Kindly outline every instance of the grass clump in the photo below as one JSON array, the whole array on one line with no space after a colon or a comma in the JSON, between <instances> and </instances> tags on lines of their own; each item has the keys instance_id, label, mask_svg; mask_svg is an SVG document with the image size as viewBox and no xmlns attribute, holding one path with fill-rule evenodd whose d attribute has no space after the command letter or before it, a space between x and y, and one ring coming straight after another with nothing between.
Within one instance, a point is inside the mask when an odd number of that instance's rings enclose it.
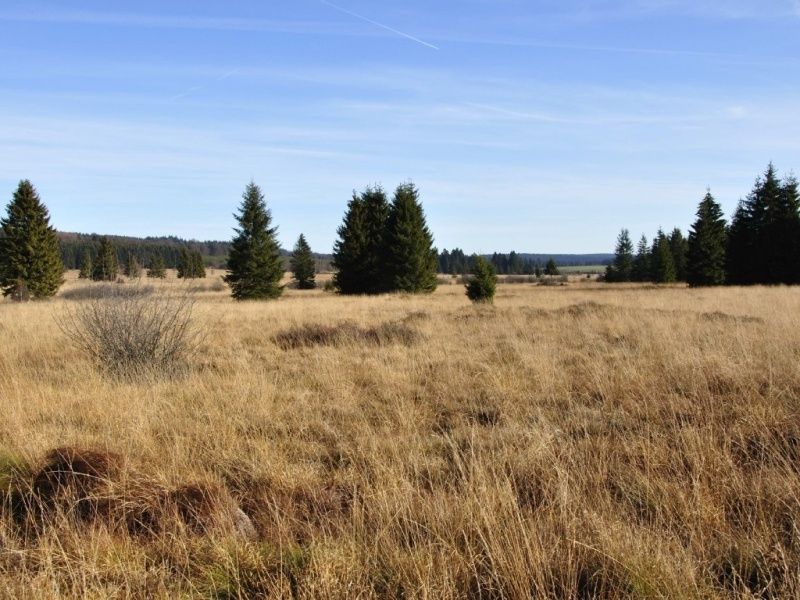
<instances>
[{"instance_id":1,"label":"grass clump","mask_svg":"<svg viewBox=\"0 0 800 600\"><path fill-rule=\"evenodd\" d=\"M284 350L322 346L331 346L335 347L350 344L356 344L378 346L397 344L404 346L410 346L418 342L421 338L421 334L416 330L401 322L391 322L371 327L362 328L349 321L335 325L309 324L295 327L284 331L276 335L274 339L275 343Z\"/></svg>"}]
</instances>

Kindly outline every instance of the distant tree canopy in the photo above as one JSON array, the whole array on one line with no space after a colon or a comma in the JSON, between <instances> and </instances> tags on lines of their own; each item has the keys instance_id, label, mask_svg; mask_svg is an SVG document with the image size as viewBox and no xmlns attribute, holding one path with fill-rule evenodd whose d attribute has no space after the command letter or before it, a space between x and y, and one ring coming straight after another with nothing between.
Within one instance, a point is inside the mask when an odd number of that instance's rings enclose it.
<instances>
[{"instance_id":1,"label":"distant tree canopy","mask_svg":"<svg viewBox=\"0 0 800 600\"><path fill-rule=\"evenodd\" d=\"M151 258L156 255L160 255L164 261L166 268L177 269L183 247L197 251L203 258L204 263L220 268L224 267L230 248L230 242L184 240L176 237L138 238L119 236L102 236L95 234L82 234L59 232L60 250L61 257L66 269L80 269L83 257L88 249L92 256L98 252L100 238L105 237L112 243L116 251L118 264L125 265L130 255L134 256L140 265L149 265Z\"/></svg>"},{"instance_id":2,"label":"distant tree canopy","mask_svg":"<svg viewBox=\"0 0 800 600\"><path fill-rule=\"evenodd\" d=\"M339 237L334 246L333 265L336 270L333 283L341 294L377 294L396 291L415 293L431 292L436 288L437 255L419 198L419 192L412 183L399 185L390 204L383 189L379 186L366 188L361 194L354 193L350 201L342 224L338 230Z\"/></svg>"},{"instance_id":3,"label":"distant tree canopy","mask_svg":"<svg viewBox=\"0 0 800 600\"><path fill-rule=\"evenodd\" d=\"M728 228L722 210L709 191L698 206L697 217L687 240L677 227L667 236L660 229L650 248L642 235L633 262L630 280L663 283L674 281L685 281L694 286L720 285L785 284L800 284L800 197L797 178L790 175L781 181L774 166L770 164L764 174L756 180L755 186L746 199L740 201ZM626 281L611 270L607 275L606 281ZM617 258L621 257L618 239Z\"/></svg>"},{"instance_id":4,"label":"distant tree canopy","mask_svg":"<svg viewBox=\"0 0 800 600\"><path fill-rule=\"evenodd\" d=\"M19 301L30 299L48 298L56 294L63 281L63 266L59 254L58 238L54 229L49 222L49 213L31 182L23 179L19 184L7 209L7 215L0 220L0 285L3 295Z\"/></svg>"},{"instance_id":5,"label":"distant tree canopy","mask_svg":"<svg viewBox=\"0 0 800 600\"><path fill-rule=\"evenodd\" d=\"M282 294L284 288L280 284L284 271L284 266L276 236L278 227L272 227L271 213L267 208L263 193L255 183L251 182L246 188L236 219L239 225L232 243L228 261L228 273L225 278L231 289L232 296L237 300L275 299Z\"/></svg>"}]
</instances>

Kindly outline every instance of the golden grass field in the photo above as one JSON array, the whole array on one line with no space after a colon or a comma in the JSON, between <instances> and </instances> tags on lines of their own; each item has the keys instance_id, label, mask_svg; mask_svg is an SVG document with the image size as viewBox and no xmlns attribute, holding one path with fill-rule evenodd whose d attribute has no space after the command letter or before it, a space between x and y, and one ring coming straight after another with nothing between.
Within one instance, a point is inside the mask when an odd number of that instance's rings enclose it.
<instances>
[{"instance_id":1,"label":"golden grass field","mask_svg":"<svg viewBox=\"0 0 800 600\"><path fill-rule=\"evenodd\" d=\"M279 301L235 304L211 279L200 284L194 313L206 336L187 376L175 380L113 381L70 346L56 324L70 300L17 305L0 301L0 485L8 490L34 473L50 449L67 446L120 454L125 470L166 489L195 481L226 491L250 518L258 535L247 540L229 530L166 529L158 535L131 535L101 523L56 519L32 533L16 526L8 500L0 518L0 597L7 598L587 598L800 597L800 291L791 288L705 289L612 286L574 280L568 286L500 285L494 306L471 306L461 285L443 285L431 296L340 297L321 291L287 291ZM400 323L420 335L284 349L275 336L309 325L336 325L346 320L364 328ZM183 285L174 280L159 284L159 293L173 293ZM62 292L82 285L71 276Z\"/></svg>"}]
</instances>

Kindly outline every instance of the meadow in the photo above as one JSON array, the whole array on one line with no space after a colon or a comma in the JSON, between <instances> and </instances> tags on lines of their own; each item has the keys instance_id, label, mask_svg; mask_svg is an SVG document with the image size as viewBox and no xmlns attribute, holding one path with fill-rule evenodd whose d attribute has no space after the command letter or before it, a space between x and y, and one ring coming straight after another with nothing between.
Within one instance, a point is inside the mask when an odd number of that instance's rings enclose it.
<instances>
[{"instance_id":1,"label":"meadow","mask_svg":"<svg viewBox=\"0 0 800 600\"><path fill-rule=\"evenodd\" d=\"M327 292L290 290L274 302L233 303L216 273L194 285L194 319L204 335L186 373L172 378L116 379L102 373L69 343L57 323L76 301L68 293L90 285L71 277L54 301L21 304L0 301L0 594L2 598L650 598L800 597L800 293L788 287L693 289L676 286L606 285L575 277L565 286L500 285L494 306L472 306L460 284L442 285L430 296L340 297ZM176 519L184 515L178 491L209 490L206 513L142 531L130 529L123 504L91 504L104 518L80 518L66 505L32 527L21 525L16 495L32 487L54 448L68 448L104 460L129 502L153 490L174 500ZM247 517L245 532L231 520L211 518L219 506ZM183 294L184 283L171 279L155 285L157 294Z\"/></svg>"}]
</instances>

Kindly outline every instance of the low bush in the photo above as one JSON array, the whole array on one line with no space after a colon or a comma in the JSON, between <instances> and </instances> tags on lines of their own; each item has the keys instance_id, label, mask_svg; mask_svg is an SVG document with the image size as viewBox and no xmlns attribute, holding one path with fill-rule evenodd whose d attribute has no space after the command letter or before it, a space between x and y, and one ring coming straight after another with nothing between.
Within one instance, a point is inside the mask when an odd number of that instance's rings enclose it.
<instances>
[{"instance_id":1,"label":"low bush","mask_svg":"<svg viewBox=\"0 0 800 600\"><path fill-rule=\"evenodd\" d=\"M145 375L173 375L184 368L201 341L200 333L192 324L194 298L188 293L178 296L156 295L135 287L119 286L107 286L115 290L106 296L96 296L69 309L59 324L60 328L78 349L82 351L102 370L113 375L134 378ZM135 294L118 290L136 290Z\"/></svg>"}]
</instances>

